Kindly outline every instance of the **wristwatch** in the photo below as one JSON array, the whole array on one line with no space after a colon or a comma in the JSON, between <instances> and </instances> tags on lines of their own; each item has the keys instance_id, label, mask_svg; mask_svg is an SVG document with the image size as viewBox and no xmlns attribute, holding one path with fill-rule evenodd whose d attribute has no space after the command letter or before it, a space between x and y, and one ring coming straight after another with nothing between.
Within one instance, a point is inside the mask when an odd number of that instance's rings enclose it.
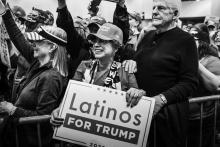
<instances>
[{"instance_id":1,"label":"wristwatch","mask_svg":"<svg viewBox=\"0 0 220 147\"><path fill-rule=\"evenodd\" d=\"M167 104L167 99L166 98L163 94L159 94L159 95L161 99L164 103L165 104Z\"/></svg>"}]
</instances>

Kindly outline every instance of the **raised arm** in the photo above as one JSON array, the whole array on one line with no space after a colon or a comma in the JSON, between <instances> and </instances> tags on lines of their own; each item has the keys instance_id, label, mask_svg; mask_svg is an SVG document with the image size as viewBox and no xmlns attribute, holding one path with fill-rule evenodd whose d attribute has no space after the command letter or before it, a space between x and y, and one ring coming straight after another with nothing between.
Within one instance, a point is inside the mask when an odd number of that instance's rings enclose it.
<instances>
[{"instance_id":1,"label":"raised arm","mask_svg":"<svg viewBox=\"0 0 220 147\"><path fill-rule=\"evenodd\" d=\"M7 9L5 14L2 17L6 28L10 38L15 46L18 50L25 58L29 63L32 63L33 59L33 48L28 40L26 40L24 36L16 24L9 9Z\"/></svg>"},{"instance_id":2,"label":"raised arm","mask_svg":"<svg viewBox=\"0 0 220 147\"><path fill-rule=\"evenodd\" d=\"M58 10L57 8L58 16L56 22L57 26L61 28L66 31L67 35L67 50L71 57L74 59L78 58L80 51L85 45L87 41L80 35L79 35L74 26L73 18L68 10L66 3L66 0L58 0Z\"/></svg>"},{"instance_id":3,"label":"raised arm","mask_svg":"<svg viewBox=\"0 0 220 147\"><path fill-rule=\"evenodd\" d=\"M129 18L126 6L125 5L125 0L119 0L119 2L117 3L113 18L113 24L119 27L123 32L123 42L125 45L128 40L129 36L129 29L130 27L129 22Z\"/></svg>"}]
</instances>

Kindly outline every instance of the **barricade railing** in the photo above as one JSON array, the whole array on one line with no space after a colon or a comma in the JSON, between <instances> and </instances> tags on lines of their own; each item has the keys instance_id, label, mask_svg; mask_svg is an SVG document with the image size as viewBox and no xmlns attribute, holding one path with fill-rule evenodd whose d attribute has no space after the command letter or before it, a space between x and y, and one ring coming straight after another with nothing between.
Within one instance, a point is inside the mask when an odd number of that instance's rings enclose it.
<instances>
[{"instance_id":1,"label":"barricade railing","mask_svg":"<svg viewBox=\"0 0 220 147\"><path fill-rule=\"evenodd\" d=\"M37 126L37 135L38 147L42 147L41 132L40 128L40 124L44 122L49 122L50 118L50 115L41 115L41 116L25 117L19 119L17 123L17 125L23 125L32 124L36 124ZM18 131L16 126L15 131L16 147L20 147L19 146Z\"/></svg>"},{"instance_id":2,"label":"barricade railing","mask_svg":"<svg viewBox=\"0 0 220 147\"><path fill-rule=\"evenodd\" d=\"M202 128L203 124L203 115L204 103L210 101L214 101L214 117L213 124L214 122L213 132L214 134L212 146L213 147L215 146L216 126L217 116L217 106L218 102L220 99L220 95L211 95L213 96L198 97L194 98L190 98L189 101L190 104L195 103L199 103L200 105L200 136L199 147L202 147L202 138L203 132ZM21 118L18 120L18 124L16 125L34 124L38 125L37 126L37 131L38 147L42 147L41 132L40 128L40 124L44 122L49 122L50 118L50 116L48 115L44 115L40 116L28 117ZM18 133L16 128L16 147L19 147ZM154 128L154 135L155 137L153 138L156 138L156 128ZM154 145L156 147L156 139L153 141L155 142ZM62 143L58 146L63 146Z\"/></svg>"},{"instance_id":3,"label":"barricade railing","mask_svg":"<svg viewBox=\"0 0 220 147\"><path fill-rule=\"evenodd\" d=\"M189 99L189 102L190 104L195 103L199 103L200 105L200 124L199 141L199 147L202 147L203 141L202 143L203 138L202 140L203 135L203 131L202 127L203 128L204 115L203 111L204 113L204 103L207 102L213 101L214 103L214 113L213 124L214 122L213 127L213 139L211 147L215 147L216 135L216 130L217 114L217 106L220 99L220 95L214 95L210 96L198 97Z\"/></svg>"}]
</instances>

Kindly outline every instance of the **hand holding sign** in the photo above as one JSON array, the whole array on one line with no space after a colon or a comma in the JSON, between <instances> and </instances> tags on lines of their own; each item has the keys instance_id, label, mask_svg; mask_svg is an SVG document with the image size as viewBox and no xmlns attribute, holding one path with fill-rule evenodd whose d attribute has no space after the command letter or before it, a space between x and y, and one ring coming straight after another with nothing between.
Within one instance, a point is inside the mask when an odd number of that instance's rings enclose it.
<instances>
[{"instance_id":1,"label":"hand holding sign","mask_svg":"<svg viewBox=\"0 0 220 147\"><path fill-rule=\"evenodd\" d=\"M0 0L0 16L4 15L6 11L5 4L4 6L5 1L4 0ZM3 4L3 2L4 2L4 3Z\"/></svg>"},{"instance_id":2,"label":"hand holding sign","mask_svg":"<svg viewBox=\"0 0 220 147\"><path fill-rule=\"evenodd\" d=\"M60 111L60 107L57 108L52 112L50 122L54 127L58 127L62 125L64 121L64 119L59 117L60 116L58 116Z\"/></svg>"},{"instance_id":3,"label":"hand holding sign","mask_svg":"<svg viewBox=\"0 0 220 147\"><path fill-rule=\"evenodd\" d=\"M56 126L53 137L55 139L61 140L85 146L94 147L114 147L118 146L123 147L146 147L154 106L155 100L151 98L146 97L142 97L139 101L137 106L132 108L126 107L127 104L125 100L126 93L122 91L117 90L81 82L70 80L61 105L59 109L55 110L54 111L51 118L51 124ZM133 97L137 93L135 89L130 89L129 95ZM64 118L64 120L60 118Z\"/></svg>"}]
</instances>

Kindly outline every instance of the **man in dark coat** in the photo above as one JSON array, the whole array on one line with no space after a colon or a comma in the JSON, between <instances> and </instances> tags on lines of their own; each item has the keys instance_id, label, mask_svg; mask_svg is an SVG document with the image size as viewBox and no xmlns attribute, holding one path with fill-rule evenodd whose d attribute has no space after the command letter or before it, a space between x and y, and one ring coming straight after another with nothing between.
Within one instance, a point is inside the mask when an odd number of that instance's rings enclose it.
<instances>
[{"instance_id":1,"label":"man in dark coat","mask_svg":"<svg viewBox=\"0 0 220 147\"><path fill-rule=\"evenodd\" d=\"M189 104L188 99L192 92L196 90L198 82L197 73L198 75L198 60L196 44L192 36L178 28L176 24L179 14L181 0L154 0L153 2L152 25L156 28L146 33L145 34L137 46L137 51L135 59L137 63L137 70L136 77L140 88L145 90L148 96L155 99L154 119L149 136L149 141L150 147L153 147L154 143L154 139L156 139L156 147L186 147L186 141L188 121ZM156 124L156 130L154 133L154 124Z\"/></svg>"}]
</instances>

